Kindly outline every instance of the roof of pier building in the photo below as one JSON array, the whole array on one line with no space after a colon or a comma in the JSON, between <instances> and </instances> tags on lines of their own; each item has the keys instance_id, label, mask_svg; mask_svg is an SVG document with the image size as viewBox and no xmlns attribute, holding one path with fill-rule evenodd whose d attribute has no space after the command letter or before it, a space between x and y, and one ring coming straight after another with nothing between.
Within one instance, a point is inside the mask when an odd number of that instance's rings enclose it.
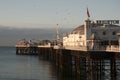
<instances>
[{"instance_id":1,"label":"roof of pier building","mask_svg":"<svg viewBox=\"0 0 120 80\"><path fill-rule=\"evenodd\" d=\"M25 45L30 43L24 39L20 39L22 40L18 40L20 41L16 44L21 45Z\"/></svg>"},{"instance_id":2,"label":"roof of pier building","mask_svg":"<svg viewBox=\"0 0 120 80\"><path fill-rule=\"evenodd\" d=\"M81 25L79 26L72 31L71 33L74 34L78 34L78 33L82 35L84 34L84 25Z\"/></svg>"},{"instance_id":3,"label":"roof of pier building","mask_svg":"<svg viewBox=\"0 0 120 80\"><path fill-rule=\"evenodd\" d=\"M116 27L120 28L120 26L118 25L106 24L95 24L91 26L94 27L104 28L102 27L107 28L118 28Z\"/></svg>"},{"instance_id":4,"label":"roof of pier building","mask_svg":"<svg viewBox=\"0 0 120 80\"><path fill-rule=\"evenodd\" d=\"M39 45L44 45L52 42L49 40L41 40L40 42L39 40Z\"/></svg>"}]
</instances>

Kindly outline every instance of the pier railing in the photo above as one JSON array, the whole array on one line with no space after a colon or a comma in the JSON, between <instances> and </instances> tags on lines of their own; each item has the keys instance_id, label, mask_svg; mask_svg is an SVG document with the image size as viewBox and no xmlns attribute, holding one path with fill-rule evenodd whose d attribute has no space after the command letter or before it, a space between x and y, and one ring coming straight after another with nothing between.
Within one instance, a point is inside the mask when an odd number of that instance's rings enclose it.
<instances>
[{"instance_id":1,"label":"pier railing","mask_svg":"<svg viewBox=\"0 0 120 80\"><path fill-rule=\"evenodd\" d=\"M30 47L32 45L28 44L24 45L22 44L18 44L14 46L17 47Z\"/></svg>"},{"instance_id":2,"label":"pier railing","mask_svg":"<svg viewBox=\"0 0 120 80\"><path fill-rule=\"evenodd\" d=\"M120 46L114 46L116 45L112 46L114 45L110 46L95 46L91 47L85 46L62 46L64 47L60 46L62 47L56 46L53 47L55 49L62 49L60 48L71 50L85 51L100 51L113 52L120 52ZM16 45L16 47L51 47L53 46L47 45L37 45L39 46L32 45L26 44L28 45Z\"/></svg>"},{"instance_id":3,"label":"pier railing","mask_svg":"<svg viewBox=\"0 0 120 80\"><path fill-rule=\"evenodd\" d=\"M100 46L99 48L99 46L91 48L90 48L86 46L82 46L76 47L67 46L63 48L66 49L73 50L77 50L81 51L79 50L84 51L100 51L113 52L120 52L120 47L118 46Z\"/></svg>"},{"instance_id":4,"label":"pier railing","mask_svg":"<svg viewBox=\"0 0 120 80\"><path fill-rule=\"evenodd\" d=\"M62 48L70 50L76 50L87 51L88 49L88 47L84 46L75 47L74 45L74 47L70 46L66 46Z\"/></svg>"}]
</instances>

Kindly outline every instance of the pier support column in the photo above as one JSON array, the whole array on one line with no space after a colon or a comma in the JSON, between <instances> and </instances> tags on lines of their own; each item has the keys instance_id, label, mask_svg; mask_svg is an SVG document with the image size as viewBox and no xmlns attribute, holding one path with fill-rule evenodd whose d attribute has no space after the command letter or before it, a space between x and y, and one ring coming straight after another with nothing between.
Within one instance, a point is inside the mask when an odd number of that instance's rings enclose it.
<instances>
[{"instance_id":1,"label":"pier support column","mask_svg":"<svg viewBox=\"0 0 120 80\"><path fill-rule=\"evenodd\" d=\"M73 75L72 68L72 58L71 51L69 50L64 50L62 55L62 59L63 63L61 64L63 64L62 69L63 77L67 79L65 80L74 80L72 79L73 77L72 73Z\"/></svg>"},{"instance_id":2,"label":"pier support column","mask_svg":"<svg viewBox=\"0 0 120 80\"><path fill-rule=\"evenodd\" d=\"M19 54L19 50L17 46L16 49L16 54Z\"/></svg>"},{"instance_id":3,"label":"pier support column","mask_svg":"<svg viewBox=\"0 0 120 80\"><path fill-rule=\"evenodd\" d=\"M91 59L89 59L88 64L88 68L89 76L88 80L94 80L93 75L94 70L93 69L93 60Z\"/></svg>"},{"instance_id":4,"label":"pier support column","mask_svg":"<svg viewBox=\"0 0 120 80\"><path fill-rule=\"evenodd\" d=\"M113 58L110 60L110 64L111 68L110 67L111 73L111 80L116 80L116 63L115 58Z\"/></svg>"},{"instance_id":5,"label":"pier support column","mask_svg":"<svg viewBox=\"0 0 120 80\"><path fill-rule=\"evenodd\" d=\"M76 56L75 59L75 70L76 76L76 80L80 80L80 58Z\"/></svg>"}]
</instances>

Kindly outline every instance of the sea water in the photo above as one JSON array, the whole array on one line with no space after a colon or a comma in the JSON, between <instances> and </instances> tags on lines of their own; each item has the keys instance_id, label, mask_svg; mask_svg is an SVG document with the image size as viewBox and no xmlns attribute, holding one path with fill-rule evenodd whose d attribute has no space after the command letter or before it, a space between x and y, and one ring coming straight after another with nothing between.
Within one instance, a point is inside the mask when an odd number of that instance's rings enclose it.
<instances>
[{"instance_id":1,"label":"sea water","mask_svg":"<svg viewBox=\"0 0 120 80\"><path fill-rule=\"evenodd\" d=\"M0 47L0 80L57 80L56 77L56 72L52 64L48 61L42 60L42 59L40 60L38 56L27 56L23 55L25 56L16 55L15 51L16 51L14 47Z\"/></svg>"}]
</instances>

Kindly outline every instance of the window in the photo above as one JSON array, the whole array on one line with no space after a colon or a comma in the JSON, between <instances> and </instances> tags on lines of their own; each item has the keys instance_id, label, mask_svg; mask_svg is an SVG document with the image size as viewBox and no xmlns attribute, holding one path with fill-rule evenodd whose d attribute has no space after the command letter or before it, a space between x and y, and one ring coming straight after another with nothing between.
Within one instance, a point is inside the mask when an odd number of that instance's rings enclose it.
<instances>
[{"instance_id":1,"label":"window","mask_svg":"<svg viewBox=\"0 0 120 80\"><path fill-rule=\"evenodd\" d=\"M109 41L107 40L103 41L101 41L101 44L102 46L109 45Z\"/></svg>"},{"instance_id":2,"label":"window","mask_svg":"<svg viewBox=\"0 0 120 80\"><path fill-rule=\"evenodd\" d=\"M104 30L103 35L106 35L106 32Z\"/></svg>"},{"instance_id":3,"label":"window","mask_svg":"<svg viewBox=\"0 0 120 80\"><path fill-rule=\"evenodd\" d=\"M112 35L116 35L116 34L115 30L112 34Z\"/></svg>"}]
</instances>

